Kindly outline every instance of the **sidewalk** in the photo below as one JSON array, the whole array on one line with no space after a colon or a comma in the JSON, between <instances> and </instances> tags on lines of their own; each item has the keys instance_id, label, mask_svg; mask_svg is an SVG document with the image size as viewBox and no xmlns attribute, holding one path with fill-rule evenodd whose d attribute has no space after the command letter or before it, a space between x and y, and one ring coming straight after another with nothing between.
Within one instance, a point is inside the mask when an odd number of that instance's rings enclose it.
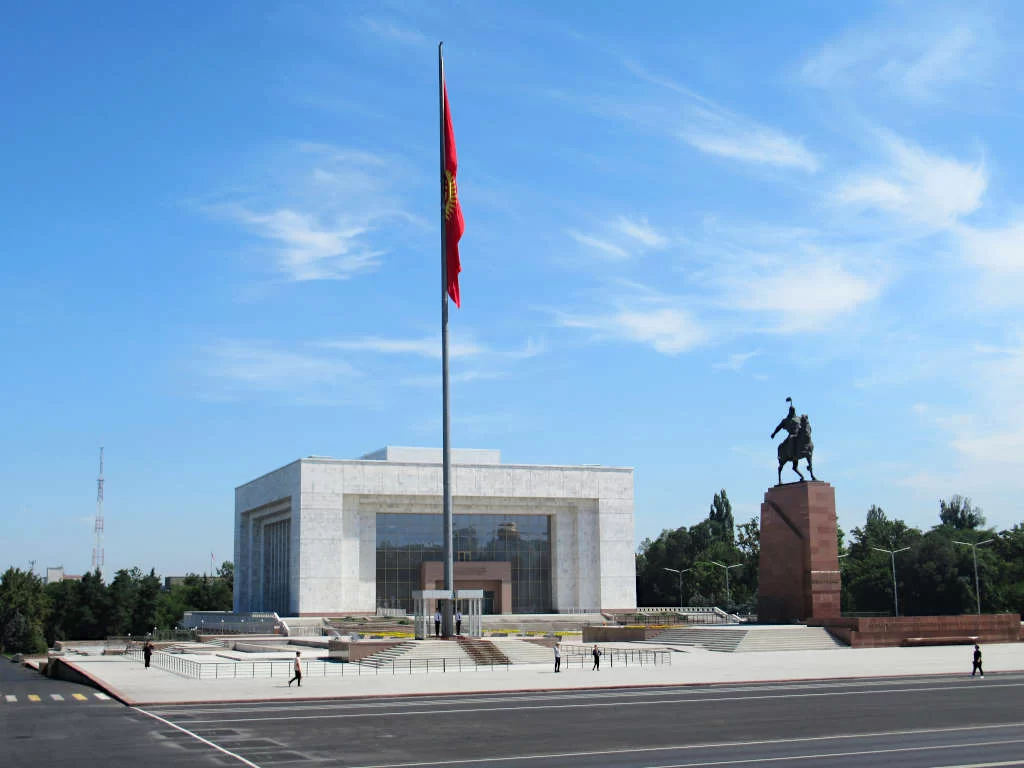
<instances>
[{"instance_id":1,"label":"sidewalk","mask_svg":"<svg viewBox=\"0 0 1024 768\"><path fill-rule=\"evenodd\" d=\"M453 672L363 674L340 677L305 676L302 687L287 687L286 678L189 679L157 668L145 669L142 664L124 657L66 656L64 660L94 681L99 687L127 704L139 705L303 700L356 697L430 695L595 688L882 677L942 674L970 675L972 646L957 646L739 653L721 653L692 648L672 654L671 665L602 667L601 671L591 671L589 660L581 668L575 664L555 675L552 664L519 664L508 669ZM1024 671L1024 643L984 645L984 667L988 676Z\"/></svg>"}]
</instances>

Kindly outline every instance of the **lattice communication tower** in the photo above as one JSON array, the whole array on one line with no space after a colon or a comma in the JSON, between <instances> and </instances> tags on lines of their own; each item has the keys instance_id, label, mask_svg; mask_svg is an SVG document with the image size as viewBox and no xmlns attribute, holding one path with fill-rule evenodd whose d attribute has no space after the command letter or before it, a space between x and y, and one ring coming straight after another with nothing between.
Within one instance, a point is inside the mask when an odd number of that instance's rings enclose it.
<instances>
[{"instance_id":1,"label":"lattice communication tower","mask_svg":"<svg viewBox=\"0 0 1024 768\"><path fill-rule=\"evenodd\" d=\"M92 571L99 571L102 576L104 562L103 535L104 528L103 509L104 486L103 465L103 447L100 447L100 456L99 475L97 481L97 508L94 527L95 541L92 553Z\"/></svg>"}]
</instances>

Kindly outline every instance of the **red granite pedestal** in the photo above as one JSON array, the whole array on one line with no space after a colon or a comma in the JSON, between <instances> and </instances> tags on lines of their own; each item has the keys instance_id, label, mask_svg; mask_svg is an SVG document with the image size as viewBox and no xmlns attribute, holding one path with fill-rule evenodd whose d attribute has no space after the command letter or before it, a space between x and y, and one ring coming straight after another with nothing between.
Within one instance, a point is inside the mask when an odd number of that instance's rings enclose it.
<instances>
[{"instance_id":1,"label":"red granite pedestal","mask_svg":"<svg viewBox=\"0 0 1024 768\"><path fill-rule=\"evenodd\" d=\"M775 486L766 492L761 510L758 619L764 623L785 623L815 619L835 618L840 616L840 576L838 560L837 526L834 489L827 482L811 481Z\"/></svg>"}]
</instances>

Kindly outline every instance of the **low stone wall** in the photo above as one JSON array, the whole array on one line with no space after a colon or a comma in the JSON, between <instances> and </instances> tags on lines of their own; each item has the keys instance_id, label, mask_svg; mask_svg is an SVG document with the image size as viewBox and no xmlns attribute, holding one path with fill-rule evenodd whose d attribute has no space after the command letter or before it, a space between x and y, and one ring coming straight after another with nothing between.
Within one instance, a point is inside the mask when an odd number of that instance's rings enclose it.
<instances>
[{"instance_id":1,"label":"low stone wall","mask_svg":"<svg viewBox=\"0 0 1024 768\"><path fill-rule=\"evenodd\" d=\"M1017 614L984 614L978 615L846 618L829 618L807 621L808 625L822 626L838 639L854 648L925 645L1016 642L1021 640L1021 617Z\"/></svg>"},{"instance_id":2,"label":"low stone wall","mask_svg":"<svg viewBox=\"0 0 1024 768\"><path fill-rule=\"evenodd\" d=\"M582 637L582 643L594 643L624 641L637 641L649 639L663 632L665 628L657 627L631 626L587 626L583 628Z\"/></svg>"}]
</instances>

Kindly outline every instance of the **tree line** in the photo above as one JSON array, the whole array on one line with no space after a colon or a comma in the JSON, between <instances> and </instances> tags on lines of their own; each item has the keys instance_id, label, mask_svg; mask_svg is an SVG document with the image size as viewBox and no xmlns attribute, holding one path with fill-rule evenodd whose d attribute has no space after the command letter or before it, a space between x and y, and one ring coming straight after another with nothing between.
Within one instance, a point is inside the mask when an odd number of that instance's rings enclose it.
<instances>
[{"instance_id":1,"label":"tree line","mask_svg":"<svg viewBox=\"0 0 1024 768\"><path fill-rule=\"evenodd\" d=\"M143 635L157 628L175 627L189 610L231 611L233 596L233 564L226 560L217 571L216 579L191 573L181 582L165 590L161 579L153 569L147 574L138 568L118 570L108 585L98 570L86 574L79 580L66 580L47 584L35 573L11 567L0 577L0 652L42 652L59 640L98 640L110 636Z\"/></svg>"},{"instance_id":2,"label":"tree line","mask_svg":"<svg viewBox=\"0 0 1024 768\"><path fill-rule=\"evenodd\" d=\"M956 615L978 611L1024 613L1024 523L1002 531L986 527L984 514L967 498L957 495L939 502L938 523L926 532L911 526L874 505L867 512L865 524L851 530L848 544L842 528L837 531L842 580L841 609L845 615L893 614L898 599L900 615ZM760 548L758 518L736 525L725 489L715 494L707 517L695 525L663 530L657 538L643 540L636 556L637 600L639 606L716 605L737 612L756 612ZM896 567L896 594L893 590L893 559ZM977 565L977 589L975 585L975 561ZM728 593L724 566L728 569Z\"/></svg>"}]
</instances>

